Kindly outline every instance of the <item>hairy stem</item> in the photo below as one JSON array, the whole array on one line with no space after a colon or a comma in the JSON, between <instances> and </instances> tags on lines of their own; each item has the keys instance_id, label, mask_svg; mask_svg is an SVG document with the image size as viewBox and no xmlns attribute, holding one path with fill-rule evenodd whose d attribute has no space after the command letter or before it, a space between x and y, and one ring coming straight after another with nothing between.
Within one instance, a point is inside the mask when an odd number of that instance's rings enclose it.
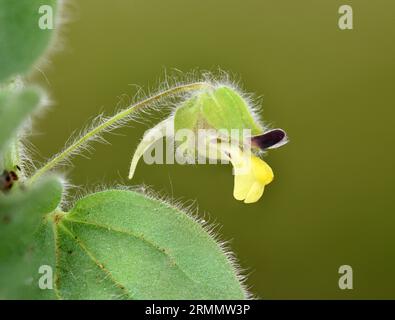
<instances>
[{"instance_id":1,"label":"hairy stem","mask_svg":"<svg viewBox=\"0 0 395 320\"><path fill-rule=\"evenodd\" d=\"M29 180L29 184L33 182L41 176L52 169L64 160L73 154L73 152L96 136L102 133L104 131L112 128L110 127L140 109L164 98L173 96L184 93L201 89L210 86L210 84L206 82L197 82L188 84L181 85L168 89L134 104L123 110L117 113L113 116L97 126L93 128L84 135L75 141L69 146L50 160L42 167L35 172Z\"/></svg>"},{"instance_id":2,"label":"hairy stem","mask_svg":"<svg viewBox=\"0 0 395 320\"><path fill-rule=\"evenodd\" d=\"M18 140L15 136L11 141L6 147L1 159L0 160L0 164L3 168L1 169L11 170L15 170L17 165L20 165L20 157L19 142Z\"/></svg>"}]
</instances>

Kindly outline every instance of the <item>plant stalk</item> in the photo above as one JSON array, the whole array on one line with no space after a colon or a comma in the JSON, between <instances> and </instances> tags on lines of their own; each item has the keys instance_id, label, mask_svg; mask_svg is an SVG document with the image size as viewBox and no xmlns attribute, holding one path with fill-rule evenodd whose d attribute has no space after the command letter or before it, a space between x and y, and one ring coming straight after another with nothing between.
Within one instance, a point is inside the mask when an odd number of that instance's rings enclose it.
<instances>
[{"instance_id":1,"label":"plant stalk","mask_svg":"<svg viewBox=\"0 0 395 320\"><path fill-rule=\"evenodd\" d=\"M44 174L52 169L72 154L76 150L87 142L119 121L142 108L166 97L170 97L179 94L198 90L211 85L206 82L196 82L193 83L181 85L168 89L134 104L123 110L117 113L96 127L93 128L83 136L78 139L64 150L55 156L33 174L27 183L31 184Z\"/></svg>"}]
</instances>

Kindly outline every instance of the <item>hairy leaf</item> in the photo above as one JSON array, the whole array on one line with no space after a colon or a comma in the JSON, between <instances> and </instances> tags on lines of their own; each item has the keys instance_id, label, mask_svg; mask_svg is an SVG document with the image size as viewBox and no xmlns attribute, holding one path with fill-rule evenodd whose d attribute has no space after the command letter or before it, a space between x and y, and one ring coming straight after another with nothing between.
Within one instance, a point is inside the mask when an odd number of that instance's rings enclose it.
<instances>
[{"instance_id":1,"label":"hairy leaf","mask_svg":"<svg viewBox=\"0 0 395 320\"><path fill-rule=\"evenodd\" d=\"M57 214L53 215L52 222L55 226L56 260L56 290L59 297L67 299L245 299L246 294L229 259L217 243L201 225L182 211L158 200L152 199L142 194L130 191L113 190L96 193L79 200L69 213Z\"/></svg>"},{"instance_id":2,"label":"hairy leaf","mask_svg":"<svg viewBox=\"0 0 395 320\"><path fill-rule=\"evenodd\" d=\"M35 238L35 233L39 228L45 215L55 210L60 203L62 191L62 185L58 178L54 177L49 177L39 182L34 186L26 190L16 190L8 195L0 194L0 298L16 298L31 297L32 292L38 291L37 283L32 283L33 278L38 272L38 268L35 262L38 258L34 254L33 249ZM44 254L44 247L37 252Z\"/></svg>"},{"instance_id":3,"label":"hairy leaf","mask_svg":"<svg viewBox=\"0 0 395 320\"><path fill-rule=\"evenodd\" d=\"M14 75L27 72L31 67L43 53L49 43L53 29L46 28L48 25L46 17L48 7L41 7L48 4L52 9L53 16L56 12L57 0L0 0L0 82ZM39 19L44 16L44 24L44 28L40 28L39 23Z\"/></svg>"},{"instance_id":4,"label":"hairy leaf","mask_svg":"<svg viewBox=\"0 0 395 320\"><path fill-rule=\"evenodd\" d=\"M40 100L40 94L38 90L34 88L27 88L22 90L12 91L7 90L3 91L0 91L0 153L9 141L10 142L17 135L18 130L33 110L39 106Z\"/></svg>"}]
</instances>

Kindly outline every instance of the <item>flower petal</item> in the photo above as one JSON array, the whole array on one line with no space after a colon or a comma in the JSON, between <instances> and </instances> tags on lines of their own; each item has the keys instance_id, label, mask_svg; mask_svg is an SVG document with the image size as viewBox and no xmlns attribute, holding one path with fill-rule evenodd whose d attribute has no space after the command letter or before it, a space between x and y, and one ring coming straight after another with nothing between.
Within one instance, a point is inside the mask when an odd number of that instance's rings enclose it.
<instances>
[{"instance_id":1,"label":"flower petal","mask_svg":"<svg viewBox=\"0 0 395 320\"><path fill-rule=\"evenodd\" d=\"M252 145L257 147L261 149L261 150L278 148L279 147L287 143L288 139L286 134L284 130L280 129L274 129L259 135L251 137L251 141Z\"/></svg>"},{"instance_id":2,"label":"flower petal","mask_svg":"<svg viewBox=\"0 0 395 320\"><path fill-rule=\"evenodd\" d=\"M169 118L159 123L154 127L146 132L146 133L137 148L133 156L130 167L129 174L129 179L132 179L138 162L145 152L157 141L168 135L172 134L174 132L173 125L173 118Z\"/></svg>"},{"instance_id":3,"label":"flower petal","mask_svg":"<svg viewBox=\"0 0 395 320\"><path fill-rule=\"evenodd\" d=\"M273 172L271 168L266 162L259 158L255 156L251 156L251 165L253 174L257 182L262 183L260 184L266 185L273 181L274 176Z\"/></svg>"},{"instance_id":4,"label":"flower petal","mask_svg":"<svg viewBox=\"0 0 395 320\"><path fill-rule=\"evenodd\" d=\"M236 199L242 201L243 199L245 203L253 203L259 200L263 194L265 186L270 183L273 179L274 175L272 170L266 162L255 156L251 156L248 162L248 158L243 161L239 161L235 163L231 162L234 164L235 177L234 182L234 190L233 194Z\"/></svg>"},{"instance_id":5,"label":"flower petal","mask_svg":"<svg viewBox=\"0 0 395 320\"><path fill-rule=\"evenodd\" d=\"M235 199L240 201L244 200L247 196L252 186L255 182L254 176L251 174L235 174L234 181L234 188L233 195Z\"/></svg>"},{"instance_id":6,"label":"flower petal","mask_svg":"<svg viewBox=\"0 0 395 320\"><path fill-rule=\"evenodd\" d=\"M263 194L265 186L265 185L258 182L254 182L247 195L244 201L244 203L252 203L256 202L260 199Z\"/></svg>"}]
</instances>

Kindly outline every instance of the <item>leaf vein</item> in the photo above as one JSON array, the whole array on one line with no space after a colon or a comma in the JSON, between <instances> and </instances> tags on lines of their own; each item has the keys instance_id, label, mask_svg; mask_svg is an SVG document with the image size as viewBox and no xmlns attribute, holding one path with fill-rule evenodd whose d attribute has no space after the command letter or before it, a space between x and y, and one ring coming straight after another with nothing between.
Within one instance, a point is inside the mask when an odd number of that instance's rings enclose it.
<instances>
[{"instance_id":1,"label":"leaf vein","mask_svg":"<svg viewBox=\"0 0 395 320\"><path fill-rule=\"evenodd\" d=\"M170 255L170 254L166 248L163 248L158 245L150 240L140 235L129 231L116 228L107 225L99 224L95 222L84 221L75 219L71 219L67 217L66 220L73 223L83 224L96 227L101 229L105 229L105 230L123 234L136 238L146 243L158 251L166 256L175 267L181 271L191 282L196 283L196 281L184 270L181 267L176 261L174 257Z\"/></svg>"},{"instance_id":2,"label":"leaf vein","mask_svg":"<svg viewBox=\"0 0 395 320\"><path fill-rule=\"evenodd\" d=\"M120 289L124 292L126 297L129 298L132 294L127 290L125 286L124 286L116 280L109 270L98 260L88 248L78 237L78 241L75 235L63 224L62 223L58 225L65 231L66 235L67 234L74 240L87 255L95 264L105 275L116 287Z\"/></svg>"}]
</instances>

